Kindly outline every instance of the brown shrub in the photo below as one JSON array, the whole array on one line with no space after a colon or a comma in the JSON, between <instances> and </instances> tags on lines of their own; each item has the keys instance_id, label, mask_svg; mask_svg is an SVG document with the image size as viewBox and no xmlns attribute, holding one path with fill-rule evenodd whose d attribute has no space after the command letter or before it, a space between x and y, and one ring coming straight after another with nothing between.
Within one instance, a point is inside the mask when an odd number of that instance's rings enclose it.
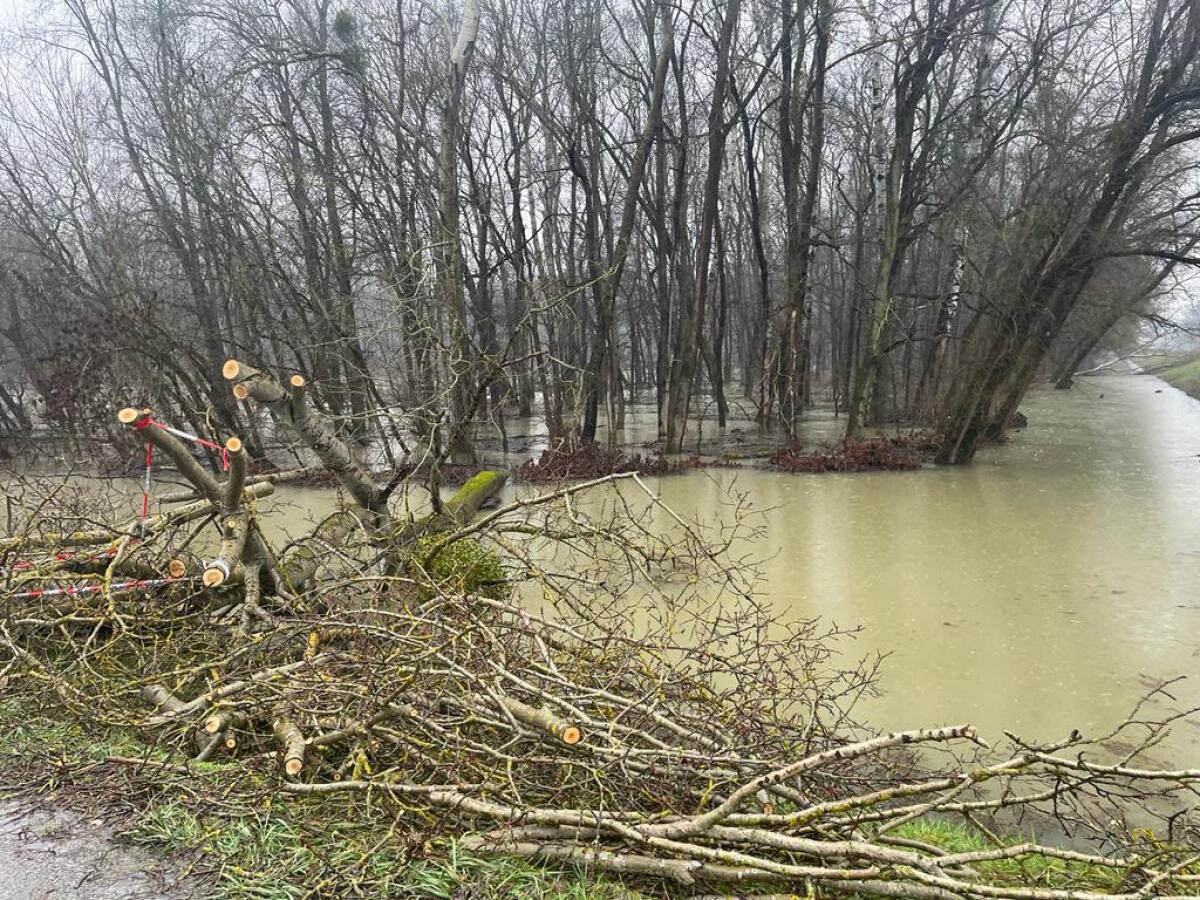
<instances>
[{"instance_id":1,"label":"brown shrub","mask_svg":"<svg viewBox=\"0 0 1200 900\"><path fill-rule=\"evenodd\" d=\"M891 437L881 434L861 439L845 438L833 446L806 452L796 445L780 450L770 458L771 464L791 472L816 473L909 470L920 468L941 444L943 436L928 432L911 431Z\"/></svg>"}]
</instances>

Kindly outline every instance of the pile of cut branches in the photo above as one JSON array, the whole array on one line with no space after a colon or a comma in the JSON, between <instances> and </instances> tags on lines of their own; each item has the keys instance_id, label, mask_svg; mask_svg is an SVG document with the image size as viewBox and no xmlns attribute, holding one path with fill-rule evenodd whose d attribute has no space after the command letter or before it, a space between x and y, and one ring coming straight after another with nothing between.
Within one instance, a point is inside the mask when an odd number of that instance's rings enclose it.
<instances>
[{"instance_id":1,"label":"pile of cut branches","mask_svg":"<svg viewBox=\"0 0 1200 900\"><path fill-rule=\"evenodd\" d=\"M618 448L604 448L598 442L590 441L573 448L559 448L547 450L536 460L528 460L513 471L514 478L519 481L536 484L560 483L565 481L596 478L614 474L636 473L645 476L656 476L682 473L689 468L688 462L670 460L662 454L644 455L639 453L629 454Z\"/></svg>"},{"instance_id":2,"label":"pile of cut branches","mask_svg":"<svg viewBox=\"0 0 1200 900\"><path fill-rule=\"evenodd\" d=\"M791 472L805 473L887 471L919 469L930 460L942 442L942 436L927 432L912 431L891 436L880 434L865 438L844 438L835 445L814 451L806 451L798 444L779 450L769 459L772 465Z\"/></svg>"},{"instance_id":3,"label":"pile of cut branches","mask_svg":"<svg viewBox=\"0 0 1200 900\"><path fill-rule=\"evenodd\" d=\"M0 625L0 677L25 706L96 730L122 728L176 757L162 769L175 783L191 760L231 760L262 776L278 798L350 797L480 853L520 856L618 873L652 892L820 890L917 898L968 896L1053 900L1109 894L1134 897L1195 894L1200 882L1198 825L1185 813L1164 818L1150 842L1117 824L1130 801L1173 813L1200 785L1200 771L1150 769L1138 755L1159 741L1166 723L1150 724L1140 711L1105 739L1033 744L1009 735L1007 748L994 752L969 724L872 736L849 718L856 698L873 688L873 666L837 667L838 633L809 622L780 622L754 600L754 566L732 555L753 527L743 501L731 497L731 526L703 527L677 517L634 473L611 475L480 510L504 482L499 473L482 473L417 515L414 484L376 486L325 420L305 405L302 383L287 387L240 363L225 367L238 399L258 402L290 425L342 484L351 504L284 549L270 546L258 526L258 507L269 500L272 482L247 483L236 440L226 441L229 474L219 482L141 410L122 413L193 483L195 499L143 521L105 527L99 510L57 506L54 487L30 485L17 504L35 515L0 545L5 580ZM984 832L1015 815L1057 820L1094 851L996 840L994 849L955 854L902 836L897 829L924 816L961 817ZM1049 886L996 871L993 862L1035 857L1077 865L1092 878ZM1114 760L1100 756L1111 736L1131 742L1135 749ZM233 778L215 808L239 790L262 792Z\"/></svg>"}]
</instances>

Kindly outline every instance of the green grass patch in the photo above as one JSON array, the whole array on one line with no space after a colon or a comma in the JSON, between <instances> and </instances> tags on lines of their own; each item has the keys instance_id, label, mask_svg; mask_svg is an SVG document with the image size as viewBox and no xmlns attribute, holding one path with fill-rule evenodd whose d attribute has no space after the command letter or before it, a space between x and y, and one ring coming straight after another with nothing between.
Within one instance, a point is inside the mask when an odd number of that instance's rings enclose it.
<instances>
[{"instance_id":1,"label":"green grass patch","mask_svg":"<svg viewBox=\"0 0 1200 900\"><path fill-rule=\"evenodd\" d=\"M513 859L487 859L463 852L455 840L431 848L425 858L413 859L403 846L403 835L398 833L396 843L380 842L378 832L368 834L356 822L323 822L319 841L311 828L276 810L258 819L226 822L215 828L206 824L184 807L168 804L156 807L130 836L141 844L173 850L202 850L207 856L223 860L217 896L277 900L314 896L347 896L358 886L368 887L367 896L441 898L544 898L612 900L634 900L637 896L615 882L588 878L584 873L560 870Z\"/></svg>"},{"instance_id":2,"label":"green grass patch","mask_svg":"<svg viewBox=\"0 0 1200 900\"><path fill-rule=\"evenodd\" d=\"M167 762L169 757L167 751L145 743L129 730L102 726L86 729L77 722L60 720L41 715L30 715L17 700L2 700L0 704L0 768L6 758L11 764L45 759L56 765L74 766L103 761L111 757L132 757L154 762ZM197 773L220 773L241 769L236 761L189 763Z\"/></svg>"},{"instance_id":3,"label":"green grass patch","mask_svg":"<svg viewBox=\"0 0 1200 900\"><path fill-rule=\"evenodd\" d=\"M1067 888L1100 892L1115 891L1119 886L1120 877L1114 870L1097 867L1084 863L1034 854L1020 858L989 861L973 864L979 871L989 873L996 881L1019 885L1035 884L1047 888ZM937 818L924 818L902 826L895 831L896 836L935 846L949 853L965 853L997 849L994 841L982 832L960 823ZM1035 840L1035 836L1006 834L1000 837L1005 847Z\"/></svg>"},{"instance_id":4,"label":"green grass patch","mask_svg":"<svg viewBox=\"0 0 1200 900\"><path fill-rule=\"evenodd\" d=\"M361 797L283 798L274 791L271 780L238 762L188 763L195 775L156 779L153 765L142 769L105 762L111 756L167 762L167 754L142 742L135 733L121 729L90 728L31 713L18 699L0 700L0 780L40 785L48 802L87 814L106 812L114 816L123 835L133 842L175 859L209 879L204 896L268 900L351 896L485 900L636 900L642 896L619 883L578 869L542 865L518 859L480 857L464 851L456 840L434 837L437 823L409 820L409 813Z\"/></svg>"},{"instance_id":5,"label":"green grass patch","mask_svg":"<svg viewBox=\"0 0 1200 900\"><path fill-rule=\"evenodd\" d=\"M1159 377L1193 397L1200 398L1200 357L1181 362L1159 373Z\"/></svg>"}]
</instances>

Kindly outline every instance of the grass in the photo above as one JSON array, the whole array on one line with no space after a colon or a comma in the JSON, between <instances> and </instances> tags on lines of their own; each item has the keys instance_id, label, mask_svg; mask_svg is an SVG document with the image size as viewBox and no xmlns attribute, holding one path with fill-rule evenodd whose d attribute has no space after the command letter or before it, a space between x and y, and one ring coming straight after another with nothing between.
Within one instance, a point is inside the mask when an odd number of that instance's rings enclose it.
<instances>
[{"instance_id":1,"label":"grass","mask_svg":"<svg viewBox=\"0 0 1200 900\"><path fill-rule=\"evenodd\" d=\"M1180 363L1159 373L1159 377L1193 397L1200 398L1200 356Z\"/></svg>"},{"instance_id":2,"label":"grass","mask_svg":"<svg viewBox=\"0 0 1200 900\"><path fill-rule=\"evenodd\" d=\"M564 900L633 900L638 896L615 882L587 878L583 873L540 866L520 860L483 858L464 852L456 841L425 847L425 858L411 859L400 834L396 845L375 838L368 846L361 825L353 822L322 822L319 836L284 813L272 812L255 819L223 822L218 826L208 825L183 805L168 803L154 807L129 834L135 842L159 849L202 851L206 857L221 860L217 896L277 900L314 896L349 896L359 887L366 896L380 897L465 898L560 898ZM280 880L280 871L288 873L289 881Z\"/></svg>"},{"instance_id":3,"label":"grass","mask_svg":"<svg viewBox=\"0 0 1200 900\"><path fill-rule=\"evenodd\" d=\"M579 869L548 866L517 859L480 857L464 851L456 840L434 838L437 823L409 820L415 813L356 798L312 798L280 802L268 782L239 762L190 764L196 775L155 782L152 773L104 762L110 756L166 761L166 754L149 747L128 731L109 729L95 735L72 723L30 715L15 700L0 701L0 783L36 785L47 802L91 815L104 812L128 840L170 857L205 881L205 897L277 900L305 897L398 897L487 900L642 900L642 896L614 880L593 876ZM238 795L255 798L249 802L232 800L231 781L238 781Z\"/></svg>"},{"instance_id":4,"label":"grass","mask_svg":"<svg viewBox=\"0 0 1200 900\"><path fill-rule=\"evenodd\" d=\"M106 757L121 756L165 761L165 755L123 729L85 732L79 725L29 714L16 700L0 700L0 782L41 784L49 802L88 813L107 812L127 839L173 858L207 880L206 897L281 900L304 897L400 897L475 900L645 900L644 896L615 880L595 876L578 869L541 865L518 859L479 857L463 850L457 840L438 836L441 823L417 818L420 813L353 796L280 800L270 779L243 762L190 764L195 775L167 778L106 762ZM997 883L1106 892L1118 889L1119 874L1072 861L1034 856L976 864ZM895 835L956 853L992 849L988 836L954 821L928 818L904 825ZM1026 837L1010 833L1002 840L1015 845Z\"/></svg>"},{"instance_id":5,"label":"grass","mask_svg":"<svg viewBox=\"0 0 1200 900\"><path fill-rule=\"evenodd\" d=\"M1119 887L1119 875L1113 871L1078 862L1037 855L1031 855L1016 859L998 860L975 864L979 871L988 873L998 882L1026 885L1035 884L1044 888L1068 888L1101 892L1114 891ZM936 818L925 818L907 824L896 830L897 836L933 845L951 853L975 852L994 849L995 845L990 838L977 830L955 822ZM1006 846L1017 845L1035 837L1010 834L1004 835L1001 839Z\"/></svg>"}]
</instances>

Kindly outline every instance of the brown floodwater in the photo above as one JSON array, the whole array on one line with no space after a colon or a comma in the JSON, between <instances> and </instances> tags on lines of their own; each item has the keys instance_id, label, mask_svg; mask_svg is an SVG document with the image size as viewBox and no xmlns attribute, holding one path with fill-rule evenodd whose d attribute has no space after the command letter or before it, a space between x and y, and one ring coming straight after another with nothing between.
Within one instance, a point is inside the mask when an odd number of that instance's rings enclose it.
<instances>
[{"instance_id":1,"label":"brown floodwater","mask_svg":"<svg viewBox=\"0 0 1200 900\"><path fill-rule=\"evenodd\" d=\"M1149 689L1170 678L1192 676L1171 688L1176 701L1155 704L1157 713L1200 704L1200 403L1154 377L1126 375L1081 379L1073 391L1034 390L1022 408L1031 423L1002 446L983 449L972 466L888 473L795 475L759 469L711 470L651 482L680 515L710 522L728 515L727 490L736 485L760 508L766 537L754 549L763 562L762 594L777 607L802 618L818 617L863 631L844 650L849 656L886 652L879 684L882 692L862 709L872 724L885 729L970 721L994 739L1006 728L1030 738L1055 739L1077 729L1092 736L1115 727ZM1171 757L1177 765L1200 766L1200 718L1180 723L1155 757ZM653 437L653 413L633 417L623 439L637 441ZM809 441L833 435L828 416L807 425Z\"/></svg>"},{"instance_id":2,"label":"brown floodwater","mask_svg":"<svg viewBox=\"0 0 1200 900\"><path fill-rule=\"evenodd\" d=\"M736 473L737 485L766 508L764 591L774 603L803 617L819 616L863 630L854 650L886 652L879 699L869 701L868 716L882 729L970 721L996 739L1005 728L1036 738L1062 737L1074 727L1090 735L1115 726L1150 686L1177 676L1192 676L1172 690L1180 707L1200 705L1200 487L1200 403L1153 377L1116 376L1081 380L1073 391L1035 390L1023 408L1031 424L1004 446L985 449L972 466L912 472L799 476L761 471ZM662 497L682 514L705 518L718 514L721 484L735 473L661 480ZM1178 725L1168 748L1179 765L1200 765L1200 719Z\"/></svg>"},{"instance_id":3,"label":"brown floodwater","mask_svg":"<svg viewBox=\"0 0 1200 900\"><path fill-rule=\"evenodd\" d=\"M713 469L649 482L679 514L710 522L728 515L727 490L746 491L760 513L765 537L753 548L763 565L762 594L782 611L804 618L820 617L845 627L862 626L861 634L844 648L849 657L884 652L880 694L860 710L872 724L884 729L970 721L992 739L1008 728L1030 738L1054 739L1076 728L1093 735L1115 726L1149 688L1171 677L1200 675L1200 403L1151 376L1082 378L1073 391L1036 390L1022 407L1031 424L1003 446L984 449L972 466L893 473L794 475L760 469ZM284 487L262 504L269 538L298 535L337 506L334 491ZM1179 723L1170 741L1154 753L1181 766L1200 766L1200 721ZM634 410L622 439L637 443L654 437L653 411ZM1175 703L1159 703L1157 711L1200 704L1200 677L1174 685ZM522 446L537 446L538 425L516 422L509 429ZM813 441L832 436L837 425L824 415L806 426Z\"/></svg>"}]
</instances>

